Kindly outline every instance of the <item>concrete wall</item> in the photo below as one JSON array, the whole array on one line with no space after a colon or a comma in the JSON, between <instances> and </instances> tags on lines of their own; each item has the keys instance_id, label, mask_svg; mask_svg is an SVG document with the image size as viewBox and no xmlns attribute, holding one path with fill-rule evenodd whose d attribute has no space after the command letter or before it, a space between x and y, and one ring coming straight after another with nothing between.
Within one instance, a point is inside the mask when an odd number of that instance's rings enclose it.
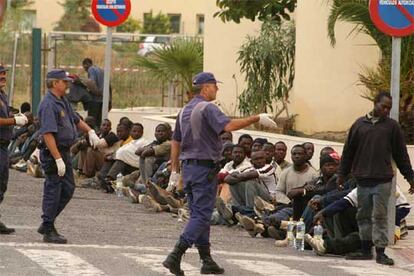
<instances>
[{"instance_id":1,"label":"concrete wall","mask_svg":"<svg viewBox=\"0 0 414 276\"><path fill-rule=\"evenodd\" d=\"M245 87L244 77L240 74L240 67L236 61L238 56L237 53L240 49L240 47L245 41L248 35L256 36L260 30L260 23L243 20L239 25L232 22L223 23L220 18L214 18L213 15L218 9L215 4L215 1L206 1L208 4L206 8L206 22L204 40L204 70L213 72L218 80L224 82L219 85L219 91L217 95L218 100L217 102L226 114L233 115L236 113L237 96L242 92Z\"/></svg>"},{"instance_id":2,"label":"concrete wall","mask_svg":"<svg viewBox=\"0 0 414 276\"><path fill-rule=\"evenodd\" d=\"M299 130L309 133L321 131L340 131L347 130L355 119L368 111L371 107L371 103L360 97L364 88L358 85L358 74L364 66L374 66L379 58L379 52L373 41L366 35L348 36L354 25L341 23L337 24L336 31L337 45L332 49L327 34L327 21L329 10L328 1L322 0L299 0L296 15L297 32L296 37L296 73L294 87L291 100L292 104L292 112L299 114L296 125Z\"/></svg>"},{"instance_id":3,"label":"concrete wall","mask_svg":"<svg viewBox=\"0 0 414 276\"><path fill-rule=\"evenodd\" d=\"M60 19L64 12L63 7L58 3L62 1L52 0L35 0L29 9L36 10L36 27L41 28L43 32L48 32L52 31L55 26L55 23Z\"/></svg>"},{"instance_id":4,"label":"concrete wall","mask_svg":"<svg viewBox=\"0 0 414 276\"><path fill-rule=\"evenodd\" d=\"M164 108L148 107L143 108L123 109L113 109L109 112L108 117L111 121L114 130L120 119L125 116L129 118L133 122L137 122L142 123L147 120L143 118L150 116L162 116L163 119L168 120L167 117L174 117L178 114L179 110L178 108ZM154 140L154 135L155 127L159 122L152 124L144 124L144 137L148 140ZM173 119L172 122L176 122Z\"/></svg>"}]
</instances>

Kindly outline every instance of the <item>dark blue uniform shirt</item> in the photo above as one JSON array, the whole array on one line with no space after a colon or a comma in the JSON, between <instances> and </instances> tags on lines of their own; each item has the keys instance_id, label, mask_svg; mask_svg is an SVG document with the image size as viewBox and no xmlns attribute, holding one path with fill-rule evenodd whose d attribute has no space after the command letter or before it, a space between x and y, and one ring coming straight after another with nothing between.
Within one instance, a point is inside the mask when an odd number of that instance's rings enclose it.
<instances>
[{"instance_id":1,"label":"dark blue uniform shirt","mask_svg":"<svg viewBox=\"0 0 414 276\"><path fill-rule=\"evenodd\" d=\"M79 123L80 119L73 110L66 97L58 98L49 91L48 91L40 105L38 114L40 125L40 134L53 133L56 141L57 146L69 147L74 143L77 137L77 132L76 125Z\"/></svg>"},{"instance_id":2,"label":"dark blue uniform shirt","mask_svg":"<svg viewBox=\"0 0 414 276\"><path fill-rule=\"evenodd\" d=\"M8 106L7 97L5 93L1 90L0 91L0 117L3 118L10 118L9 114L9 110L10 111ZM12 134L13 126L0 126L0 140L9 140L12 138Z\"/></svg>"},{"instance_id":3,"label":"dark blue uniform shirt","mask_svg":"<svg viewBox=\"0 0 414 276\"><path fill-rule=\"evenodd\" d=\"M175 129L173 135L173 139L176 141L181 142L181 152L180 159L183 160L189 159L208 160L219 161L222 145L219 136L224 130L224 128L231 120L213 103L206 101L202 96L197 95L184 107L176 121Z\"/></svg>"}]
</instances>

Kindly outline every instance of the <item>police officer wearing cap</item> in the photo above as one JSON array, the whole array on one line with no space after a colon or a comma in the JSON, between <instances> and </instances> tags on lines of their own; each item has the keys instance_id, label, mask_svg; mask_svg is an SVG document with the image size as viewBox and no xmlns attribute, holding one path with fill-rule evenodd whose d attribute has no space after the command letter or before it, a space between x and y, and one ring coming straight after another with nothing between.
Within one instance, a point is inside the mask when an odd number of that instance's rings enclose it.
<instances>
[{"instance_id":1,"label":"police officer wearing cap","mask_svg":"<svg viewBox=\"0 0 414 276\"><path fill-rule=\"evenodd\" d=\"M10 140L12 137L13 126L15 125L22 126L28 123L28 119L25 115L21 114L11 116L11 111L8 105L7 96L5 91L6 85L7 80L6 79L7 70L4 66L0 65L0 203L3 201L5 192L6 192L8 184L9 172L9 162L8 147ZM10 234L16 231L12 228L8 228L4 223L0 222L0 234Z\"/></svg>"},{"instance_id":2,"label":"police officer wearing cap","mask_svg":"<svg viewBox=\"0 0 414 276\"><path fill-rule=\"evenodd\" d=\"M172 170L169 185L169 190L176 186L179 178L179 159L182 165L181 172L190 211L190 218L188 222L171 253L167 257L163 264L172 273L176 275L185 275L180 266L181 258L185 251L193 245L197 247L202 263L201 274L224 274L224 269L217 265L210 255L210 220L216 202L218 165L222 145L219 135L224 132L229 132L241 129L257 122L265 126L275 128L276 124L271 118L269 114L262 114L240 119L230 119L211 101L215 101L218 88L217 81L212 73L203 72L196 75L193 79L193 91L195 96L181 111L176 121L171 150Z\"/></svg>"},{"instance_id":3,"label":"police officer wearing cap","mask_svg":"<svg viewBox=\"0 0 414 276\"><path fill-rule=\"evenodd\" d=\"M73 110L65 95L70 85L72 79L68 77L68 73L60 69L55 69L48 72L46 82L48 90L40 105L38 113L42 138L40 153L40 159L45 175L42 208L43 214L42 216L43 222L37 231L43 235L43 241L50 243L67 243L66 238L58 233L55 227L55 221L57 217L63 210L73 196L75 185L71 162L70 147L74 143L77 136L77 128L88 133L90 142L92 146L96 146L99 140L96 134Z\"/></svg>"}]
</instances>

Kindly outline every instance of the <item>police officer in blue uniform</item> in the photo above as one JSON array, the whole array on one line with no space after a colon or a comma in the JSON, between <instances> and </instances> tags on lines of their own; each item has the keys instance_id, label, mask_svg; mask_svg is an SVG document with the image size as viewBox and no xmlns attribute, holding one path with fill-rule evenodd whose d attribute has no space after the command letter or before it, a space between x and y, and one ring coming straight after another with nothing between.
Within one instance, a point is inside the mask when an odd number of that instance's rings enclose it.
<instances>
[{"instance_id":1,"label":"police officer in blue uniform","mask_svg":"<svg viewBox=\"0 0 414 276\"><path fill-rule=\"evenodd\" d=\"M162 264L174 275L185 275L180 265L182 255L193 245L197 247L202 263L201 274L223 274L224 270L212 258L210 252L210 221L216 200L217 188L217 181L216 176L218 172L220 155L222 145L219 135L224 132L229 132L244 128L256 122L268 127L276 127L276 123L271 118L269 114L262 114L240 119L231 119L221 112L217 106L210 102L215 100L218 89L217 81L212 73L203 72L196 75L193 79L193 90L195 97L183 108L176 121L171 150L172 172L169 183L170 189L176 185L180 176L179 171L179 158L182 165L181 173L190 211L190 218L173 250Z\"/></svg>"},{"instance_id":2,"label":"police officer in blue uniform","mask_svg":"<svg viewBox=\"0 0 414 276\"><path fill-rule=\"evenodd\" d=\"M11 116L11 111L8 105L7 96L5 90L7 81L6 78L7 70L4 66L0 65L0 203L3 201L5 192L6 192L8 184L9 172L9 162L8 147L10 140L12 136L13 126L16 125L22 126L28 123L28 120L26 116L22 114ZM16 231L12 228L8 228L4 223L0 222L0 234L10 234Z\"/></svg>"},{"instance_id":3,"label":"police officer in blue uniform","mask_svg":"<svg viewBox=\"0 0 414 276\"><path fill-rule=\"evenodd\" d=\"M46 82L48 90L40 105L38 113L42 138L40 150L40 159L45 175L42 208L43 214L42 216L43 222L37 231L43 235L43 241L49 243L67 243L66 238L58 233L55 227L55 221L57 217L63 210L73 196L75 185L71 162L70 147L74 143L77 136L77 128L88 133L91 145L96 146L99 140L96 134L73 110L65 96L72 80L64 70L59 69L55 69L48 72Z\"/></svg>"}]
</instances>

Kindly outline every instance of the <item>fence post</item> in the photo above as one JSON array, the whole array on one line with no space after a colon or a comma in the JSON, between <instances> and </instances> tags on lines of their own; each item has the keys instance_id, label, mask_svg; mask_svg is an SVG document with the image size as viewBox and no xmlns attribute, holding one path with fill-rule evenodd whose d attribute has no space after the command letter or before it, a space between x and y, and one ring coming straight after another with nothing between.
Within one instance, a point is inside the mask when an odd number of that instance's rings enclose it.
<instances>
[{"instance_id":1,"label":"fence post","mask_svg":"<svg viewBox=\"0 0 414 276\"><path fill-rule=\"evenodd\" d=\"M41 54L42 56L41 49L42 43L41 28L33 28L32 31L32 106L33 114L37 114L38 108L40 102L41 88Z\"/></svg>"},{"instance_id":2,"label":"fence post","mask_svg":"<svg viewBox=\"0 0 414 276\"><path fill-rule=\"evenodd\" d=\"M11 82L10 89L8 95L8 102L9 106L13 106L13 101L15 86L16 68L16 63L18 47L19 34L20 33L16 32L15 35L13 52L12 71L11 78Z\"/></svg>"}]
</instances>

